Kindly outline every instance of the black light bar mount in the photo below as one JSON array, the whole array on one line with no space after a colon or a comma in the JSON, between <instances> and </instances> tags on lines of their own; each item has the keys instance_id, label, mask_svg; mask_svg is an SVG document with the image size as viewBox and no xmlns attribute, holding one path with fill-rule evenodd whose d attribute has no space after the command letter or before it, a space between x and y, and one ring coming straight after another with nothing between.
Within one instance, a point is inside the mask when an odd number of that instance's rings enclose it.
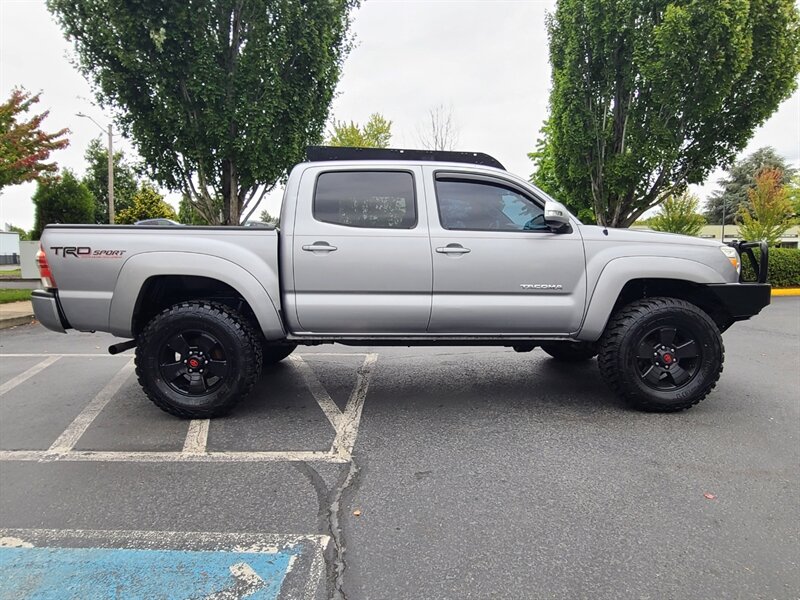
<instances>
[{"instance_id":1,"label":"black light bar mount","mask_svg":"<svg viewBox=\"0 0 800 600\"><path fill-rule=\"evenodd\" d=\"M306 150L308 161L314 162L321 161L351 161L368 160L411 161L463 163L481 165L505 170L504 166L496 159L488 154L476 152L446 151L437 151L413 149L373 148L339 147L321 146L308 146Z\"/></svg>"}]
</instances>

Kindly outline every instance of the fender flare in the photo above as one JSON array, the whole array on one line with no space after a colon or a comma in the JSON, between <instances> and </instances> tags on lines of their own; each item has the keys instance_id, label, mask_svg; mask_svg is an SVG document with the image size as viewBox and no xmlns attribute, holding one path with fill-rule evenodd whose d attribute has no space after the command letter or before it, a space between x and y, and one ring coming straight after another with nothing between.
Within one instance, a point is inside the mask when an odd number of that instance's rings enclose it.
<instances>
[{"instance_id":1,"label":"fender flare","mask_svg":"<svg viewBox=\"0 0 800 600\"><path fill-rule=\"evenodd\" d=\"M123 337L132 337L134 309L143 286L148 279L157 276L179 275L198 276L217 280L228 285L239 293L250 306L266 339L273 340L285 338L286 334L279 313L279 305L269 294L262 283L251 273L235 263L216 256L198 253L157 251L137 254L126 261L119 273L112 297L109 316L109 330L112 334ZM274 289L278 289L276 274L270 272L267 276L275 280L266 283L274 283Z\"/></svg>"},{"instance_id":2,"label":"fender flare","mask_svg":"<svg viewBox=\"0 0 800 600\"><path fill-rule=\"evenodd\" d=\"M582 325L576 338L585 341L596 341L602 335L615 304L623 288L628 282L638 279L670 279L699 284L726 283L724 277L714 269L702 263L688 259L672 257L641 256L615 258L609 261L602 270L590 295Z\"/></svg>"}]
</instances>

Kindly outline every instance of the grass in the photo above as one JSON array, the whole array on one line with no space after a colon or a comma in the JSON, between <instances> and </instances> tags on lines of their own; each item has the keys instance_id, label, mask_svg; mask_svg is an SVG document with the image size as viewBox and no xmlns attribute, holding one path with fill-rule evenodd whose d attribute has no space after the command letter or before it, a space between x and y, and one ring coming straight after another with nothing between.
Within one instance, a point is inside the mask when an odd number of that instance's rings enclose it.
<instances>
[{"instance_id":1,"label":"grass","mask_svg":"<svg viewBox=\"0 0 800 600\"><path fill-rule=\"evenodd\" d=\"M30 300L31 296L32 290L28 289L0 289L0 304L10 303L13 302Z\"/></svg>"},{"instance_id":2,"label":"grass","mask_svg":"<svg viewBox=\"0 0 800 600\"><path fill-rule=\"evenodd\" d=\"M0 279L7 278L21 278L21 269L17 269L7 270L0 270Z\"/></svg>"}]
</instances>

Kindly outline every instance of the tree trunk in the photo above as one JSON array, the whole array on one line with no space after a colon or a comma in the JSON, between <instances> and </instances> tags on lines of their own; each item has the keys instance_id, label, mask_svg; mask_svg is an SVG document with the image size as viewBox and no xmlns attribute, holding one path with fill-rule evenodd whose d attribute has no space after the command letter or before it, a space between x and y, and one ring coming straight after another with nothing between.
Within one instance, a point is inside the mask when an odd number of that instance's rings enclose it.
<instances>
[{"instance_id":1,"label":"tree trunk","mask_svg":"<svg viewBox=\"0 0 800 600\"><path fill-rule=\"evenodd\" d=\"M229 159L222 160L222 183L223 205L223 225L235 226L239 225L240 211L238 188L238 178L235 164Z\"/></svg>"}]
</instances>

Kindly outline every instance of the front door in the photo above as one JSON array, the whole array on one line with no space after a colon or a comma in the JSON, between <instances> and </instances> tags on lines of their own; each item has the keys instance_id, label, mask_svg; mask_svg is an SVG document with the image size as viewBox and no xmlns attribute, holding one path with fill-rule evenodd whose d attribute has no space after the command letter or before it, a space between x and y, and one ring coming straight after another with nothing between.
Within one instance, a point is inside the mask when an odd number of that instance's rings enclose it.
<instances>
[{"instance_id":1,"label":"front door","mask_svg":"<svg viewBox=\"0 0 800 600\"><path fill-rule=\"evenodd\" d=\"M478 175L425 167L428 197L437 199L428 203L434 276L432 313L428 331L432 333L475 334L564 334L579 330L586 299L585 262L582 239L575 229L557 234L544 224L543 211L544 201L536 197L534 191L514 180L492 175Z\"/></svg>"},{"instance_id":2,"label":"front door","mask_svg":"<svg viewBox=\"0 0 800 600\"><path fill-rule=\"evenodd\" d=\"M292 245L295 306L301 333L382 334L424 333L431 315L432 265L420 167L409 166L401 169L321 167L307 169L301 181Z\"/></svg>"}]
</instances>

